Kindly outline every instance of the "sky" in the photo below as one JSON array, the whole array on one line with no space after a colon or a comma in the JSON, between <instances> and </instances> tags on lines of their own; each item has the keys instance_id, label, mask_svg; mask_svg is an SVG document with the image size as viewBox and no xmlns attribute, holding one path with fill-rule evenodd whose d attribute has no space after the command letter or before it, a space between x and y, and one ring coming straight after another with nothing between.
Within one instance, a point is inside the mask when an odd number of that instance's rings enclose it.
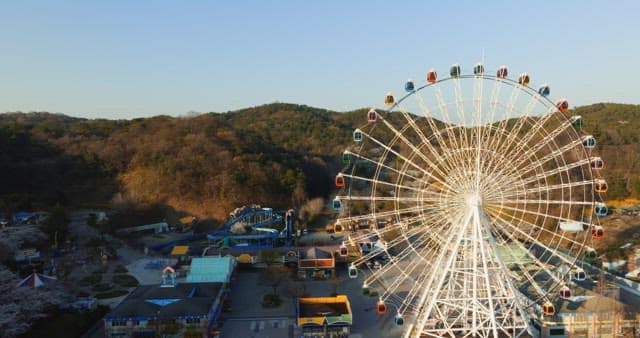
<instances>
[{"instance_id":1,"label":"sky","mask_svg":"<svg viewBox=\"0 0 640 338\"><path fill-rule=\"evenodd\" d=\"M0 112L23 111L44 111L88 118L127 119L164 114L178 116L193 112L224 112L278 101L302 104L339 111L381 105L386 91L400 91L408 77L422 84L427 70L433 67L443 75L453 63L460 63L463 73L470 73L474 64L482 60L487 70L493 72L500 64L508 65L510 76L524 72L530 73L532 85L549 83L553 97L566 97L573 106L601 102L640 103L640 92L635 88L640 71L637 61L640 54L640 1L366 1L362 0L278 1L213 0L209 1L38 1L3 1L0 5Z\"/></svg>"}]
</instances>

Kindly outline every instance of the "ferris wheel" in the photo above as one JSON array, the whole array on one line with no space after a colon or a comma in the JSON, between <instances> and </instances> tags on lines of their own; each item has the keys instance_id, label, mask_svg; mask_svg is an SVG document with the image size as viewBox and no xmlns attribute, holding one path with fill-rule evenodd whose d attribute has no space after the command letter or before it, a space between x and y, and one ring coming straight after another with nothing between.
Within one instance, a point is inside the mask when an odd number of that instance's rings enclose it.
<instances>
[{"instance_id":1,"label":"ferris wheel","mask_svg":"<svg viewBox=\"0 0 640 338\"><path fill-rule=\"evenodd\" d=\"M426 83L418 85L409 79L404 86L405 94L399 98L388 92L383 99L389 110L370 109L363 118L363 125L353 131L353 143L342 154L343 168L334 179L339 191L332 204L338 215L336 225L351 230L338 252L343 259L352 258L348 269L349 277L363 279L362 294L379 294L376 309L379 315L393 315L395 324L404 328L404 337L519 337L529 331L531 319L554 316L563 303L573 301L575 282L589 278L580 265L596 259L593 243L605 235L597 219L607 214L607 207L602 201L608 184L598 176L605 163L596 153L596 138L582 130L582 117L570 114L566 98L551 102L549 85L532 88L529 74L523 73L515 79L508 78L508 67L500 66L494 75L485 73L484 65L478 63L470 74L463 74L458 63L450 67L449 76L441 79L433 68L426 73Z\"/></svg>"}]
</instances>

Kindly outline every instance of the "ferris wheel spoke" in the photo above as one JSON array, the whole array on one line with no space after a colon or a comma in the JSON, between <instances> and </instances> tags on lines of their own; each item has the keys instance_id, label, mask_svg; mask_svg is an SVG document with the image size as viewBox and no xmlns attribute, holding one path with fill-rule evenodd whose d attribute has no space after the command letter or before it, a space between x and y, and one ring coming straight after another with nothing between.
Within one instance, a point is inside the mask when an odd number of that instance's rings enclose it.
<instances>
[{"instance_id":1,"label":"ferris wheel spoke","mask_svg":"<svg viewBox=\"0 0 640 338\"><path fill-rule=\"evenodd\" d=\"M524 176L537 168L541 167L548 162L559 158L563 158L563 156L571 151L573 151L582 144L582 140L576 139L566 145L551 152L544 156L537 159L535 163L531 163L524 167L518 169ZM530 153L525 156L534 156L534 154Z\"/></svg>"},{"instance_id":2,"label":"ferris wheel spoke","mask_svg":"<svg viewBox=\"0 0 640 338\"><path fill-rule=\"evenodd\" d=\"M550 247L538 239L533 237L531 233L523 230L502 217L501 215L493 214L492 217L498 222L508 227L507 230L515 236L516 234L522 238L543 248L548 252L553 254L567 264L571 266L574 263L570 261L563 255L558 254L556 250ZM582 243L577 242L556 232L554 232L524 220L520 220L521 223L527 225L527 227L535 231L539 234L545 234L550 236L553 238L558 240L558 243L563 242L580 247L582 246Z\"/></svg>"},{"instance_id":3,"label":"ferris wheel spoke","mask_svg":"<svg viewBox=\"0 0 640 338\"><path fill-rule=\"evenodd\" d=\"M547 185L541 185L534 187L530 188L526 188L522 190L511 193L504 193L500 196L503 198L507 198L529 194L544 193L548 193L557 190L568 191L574 188L583 188L591 190L591 186L593 185L593 180L577 181L566 183L562 183Z\"/></svg>"},{"instance_id":4,"label":"ferris wheel spoke","mask_svg":"<svg viewBox=\"0 0 640 338\"><path fill-rule=\"evenodd\" d=\"M366 133L362 132L362 134L375 143L379 146L383 148L388 152L396 156L403 161L408 163L412 167L417 170L423 173L423 174L444 185L448 188L451 188L446 183L436 176L433 175L433 173L423 168L409 160L408 158L394 150L386 144L374 138Z\"/></svg>"},{"instance_id":5,"label":"ferris wheel spoke","mask_svg":"<svg viewBox=\"0 0 640 338\"><path fill-rule=\"evenodd\" d=\"M419 92L415 92L415 97L421 110L422 115L426 120L431 132L431 135L433 135L445 154L449 148L447 143L444 139L441 134L442 127L438 127L437 124Z\"/></svg>"}]
</instances>

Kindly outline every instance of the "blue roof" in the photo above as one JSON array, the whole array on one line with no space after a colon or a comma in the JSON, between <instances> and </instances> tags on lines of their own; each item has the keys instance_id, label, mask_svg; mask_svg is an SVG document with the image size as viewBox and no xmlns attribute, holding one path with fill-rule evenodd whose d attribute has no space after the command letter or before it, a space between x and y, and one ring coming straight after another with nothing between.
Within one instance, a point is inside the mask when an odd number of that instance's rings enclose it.
<instances>
[{"instance_id":1,"label":"blue roof","mask_svg":"<svg viewBox=\"0 0 640 338\"><path fill-rule=\"evenodd\" d=\"M218 282L225 283L229 281L232 272L235 264L235 257L226 256L224 257L212 257L192 258L190 270L187 276L187 283Z\"/></svg>"}]
</instances>

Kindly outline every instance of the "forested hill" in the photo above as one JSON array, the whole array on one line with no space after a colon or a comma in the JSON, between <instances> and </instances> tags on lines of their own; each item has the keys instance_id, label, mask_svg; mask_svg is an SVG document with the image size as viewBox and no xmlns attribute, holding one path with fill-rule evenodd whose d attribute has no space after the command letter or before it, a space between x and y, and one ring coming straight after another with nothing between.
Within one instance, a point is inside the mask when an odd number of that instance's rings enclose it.
<instances>
[{"instance_id":1,"label":"forested hill","mask_svg":"<svg viewBox=\"0 0 640 338\"><path fill-rule=\"evenodd\" d=\"M212 113L189 117L158 117L129 120L90 120L45 113L7 113L0 116L0 211L7 212L22 209L45 209L57 204L76 207L102 205L127 210L155 205L202 217L224 220L230 210L247 203L255 203L280 208L298 206L311 197L331 195L332 179L340 164L340 154L350 142L353 128L364 123L365 110L341 113L300 105L277 103L225 113ZM577 108L576 112L584 117L584 127L597 137L600 146L598 150L608 166L603 173L610 183L610 198L640 197L640 105L596 104Z\"/></svg>"}]
</instances>

